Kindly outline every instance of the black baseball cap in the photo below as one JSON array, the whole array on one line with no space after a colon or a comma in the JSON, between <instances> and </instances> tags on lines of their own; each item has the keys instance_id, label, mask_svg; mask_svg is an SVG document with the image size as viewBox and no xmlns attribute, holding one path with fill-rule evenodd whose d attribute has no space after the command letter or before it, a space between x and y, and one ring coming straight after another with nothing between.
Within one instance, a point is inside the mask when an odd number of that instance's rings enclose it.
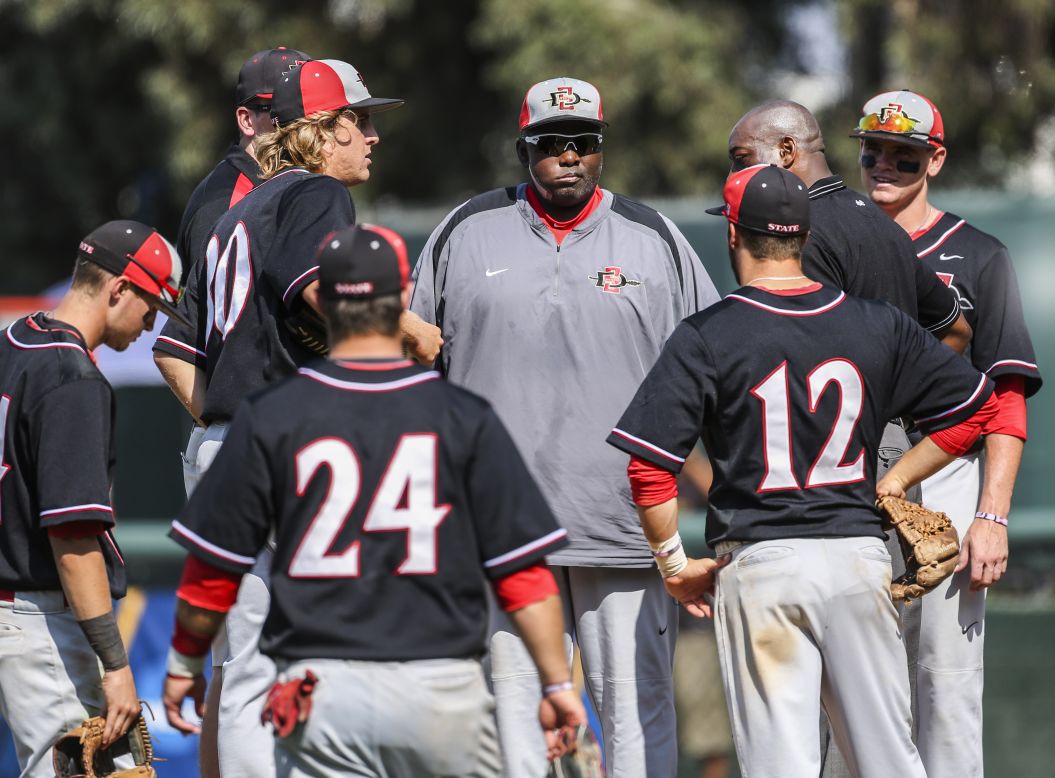
<instances>
[{"instance_id":1,"label":"black baseball cap","mask_svg":"<svg viewBox=\"0 0 1055 778\"><path fill-rule=\"evenodd\" d=\"M401 293L407 286L410 273L406 244L400 235L387 228L369 224L363 224L342 229L327 236L320 246L318 252L320 295L329 300L348 299L363 300L381 296Z\"/></svg>"},{"instance_id":2,"label":"black baseball cap","mask_svg":"<svg viewBox=\"0 0 1055 778\"><path fill-rule=\"evenodd\" d=\"M792 173L776 165L755 165L729 175L723 189L724 205L705 210L708 214L725 216L731 223L759 232L785 237L806 234L810 226L810 213L808 189L802 180Z\"/></svg>"},{"instance_id":3,"label":"black baseball cap","mask_svg":"<svg viewBox=\"0 0 1055 778\"><path fill-rule=\"evenodd\" d=\"M83 238L79 245L78 255L116 275L124 275L142 291L153 298L158 305L168 315L187 325L192 326L176 308L182 293L179 287L179 280L182 274L182 261L176 249L153 228L133 220L116 220L105 223Z\"/></svg>"},{"instance_id":4,"label":"black baseball cap","mask_svg":"<svg viewBox=\"0 0 1055 778\"><path fill-rule=\"evenodd\" d=\"M254 100L271 103L275 84L293 68L310 61L312 57L304 52L279 46L273 49L260 51L254 54L245 62L240 70L236 93L236 104L242 106Z\"/></svg>"},{"instance_id":5,"label":"black baseball cap","mask_svg":"<svg viewBox=\"0 0 1055 778\"><path fill-rule=\"evenodd\" d=\"M282 77L276 84L271 109L272 117L279 126L284 126L298 119L326 111L344 108L349 108L369 114L390 110L402 106L405 100L392 98L379 98L371 96L361 74L351 64L337 60L314 60L301 65Z\"/></svg>"}]
</instances>

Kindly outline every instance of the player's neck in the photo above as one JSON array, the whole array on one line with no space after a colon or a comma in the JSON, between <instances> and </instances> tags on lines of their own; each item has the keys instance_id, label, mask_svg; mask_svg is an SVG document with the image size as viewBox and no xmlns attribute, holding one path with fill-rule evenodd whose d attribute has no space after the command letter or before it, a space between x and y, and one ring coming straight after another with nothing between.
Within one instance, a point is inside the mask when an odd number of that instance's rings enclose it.
<instances>
[{"instance_id":1,"label":"player's neck","mask_svg":"<svg viewBox=\"0 0 1055 778\"><path fill-rule=\"evenodd\" d=\"M54 309L46 314L51 318L65 323L75 328L85 338L85 344L89 350L94 350L102 343L105 326L105 315L98 310L99 301L95 298L89 297L76 290L71 290L62 299Z\"/></svg>"},{"instance_id":2,"label":"player's neck","mask_svg":"<svg viewBox=\"0 0 1055 778\"><path fill-rule=\"evenodd\" d=\"M910 235L917 233L934 222L941 212L930 204L927 195L927 189L924 185L911 200L905 202L888 204L880 204L880 208Z\"/></svg>"},{"instance_id":3,"label":"player's neck","mask_svg":"<svg viewBox=\"0 0 1055 778\"><path fill-rule=\"evenodd\" d=\"M813 281L803 274L801 262L794 259L761 261L745 257L746 261L742 262L739 277L742 286L752 286L773 289L794 289L812 285Z\"/></svg>"},{"instance_id":4,"label":"player's neck","mask_svg":"<svg viewBox=\"0 0 1055 778\"><path fill-rule=\"evenodd\" d=\"M329 356L330 360L344 360L390 358L403 358L403 344L401 335L390 336L373 333L371 334L350 336L334 344L330 349Z\"/></svg>"}]
</instances>

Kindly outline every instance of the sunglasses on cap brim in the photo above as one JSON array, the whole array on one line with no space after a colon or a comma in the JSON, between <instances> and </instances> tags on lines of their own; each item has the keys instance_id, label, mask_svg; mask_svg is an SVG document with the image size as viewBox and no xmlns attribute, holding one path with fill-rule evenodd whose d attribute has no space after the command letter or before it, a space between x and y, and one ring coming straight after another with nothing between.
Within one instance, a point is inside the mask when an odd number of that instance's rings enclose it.
<instances>
[{"instance_id":1,"label":"sunglasses on cap brim","mask_svg":"<svg viewBox=\"0 0 1055 778\"><path fill-rule=\"evenodd\" d=\"M604 136L600 133L578 133L572 134L546 133L535 135L523 135L524 142L535 146L539 152L548 155L559 155L571 148L580 156L596 153L601 150Z\"/></svg>"},{"instance_id":2,"label":"sunglasses on cap brim","mask_svg":"<svg viewBox=\"0 0 1055 778\"><path fill-rule=\"evenodd\" d=\"M896 112L890 111L884 119L877 111L862 117L858 123L857 131L863 133L880 132L903 136L909 139L919 142L935 141L940 143L941 139L915 129L919 120L910 117L902 112Z\"/></svg>"},{"instance_id":3,"label":"sunglasses on cap brim","mask_svg":"<svg viewBox=\"0 0 1055 778\"><path fill-rule=\"evenodd\" d=\"M138 290L149 297L170 317L175 319L188 326L194 326L176 309L186 289L175 289L168 282L164 281L131 255L126 253L125 258L141 270L165 292L170 296L171 300L166 299L160 295L149 292L136 285Z\"/></svg>"}]
</instances>

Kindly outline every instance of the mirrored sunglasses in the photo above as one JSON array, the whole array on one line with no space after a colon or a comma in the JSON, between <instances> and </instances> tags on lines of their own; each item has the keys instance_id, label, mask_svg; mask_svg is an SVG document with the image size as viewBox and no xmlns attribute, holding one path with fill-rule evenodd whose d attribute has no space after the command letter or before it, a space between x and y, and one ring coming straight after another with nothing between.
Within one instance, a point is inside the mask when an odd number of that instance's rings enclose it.
<instances>
[{"instance_id":1,"label":"mirrored sunglasses","mask_svg":"<svg viewBox=\"0 0 1055 778\"><path fill-rule=\"evenodd\" d=\"M578 155L583 156L599 152L602 147L603 135L599 133L584 133L571 135L552 133L546 134L524 136L523 140L527 143L535 146L540 153L551 156L558 156L564 153L571 147Z\"/></svg>"}]
</instances>

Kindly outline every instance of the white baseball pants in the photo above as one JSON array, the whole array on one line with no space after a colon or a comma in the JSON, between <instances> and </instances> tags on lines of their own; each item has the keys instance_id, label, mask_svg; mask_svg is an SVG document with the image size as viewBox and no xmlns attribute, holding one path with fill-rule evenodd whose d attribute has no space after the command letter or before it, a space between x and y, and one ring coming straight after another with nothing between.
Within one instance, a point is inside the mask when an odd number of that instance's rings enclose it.
<instances>
[{"instance_id":1,"label":"white baseball pants","mask_svg":"<svg viewBox=\"0 0 1055 778\"><path fill-rule=\"evenodd\" d=\"M819 717L823 706L831 722L833 734L854 778L926 778L923 766L912 740L907 663L896 610L890 597L890 557L881 539L853 537L829 539L787 539L758 542L733 549L733 561L719 572L715 602L719 654L736 749L744 778L818 775L821 768Z\"/></svg>"}]
</instances>

